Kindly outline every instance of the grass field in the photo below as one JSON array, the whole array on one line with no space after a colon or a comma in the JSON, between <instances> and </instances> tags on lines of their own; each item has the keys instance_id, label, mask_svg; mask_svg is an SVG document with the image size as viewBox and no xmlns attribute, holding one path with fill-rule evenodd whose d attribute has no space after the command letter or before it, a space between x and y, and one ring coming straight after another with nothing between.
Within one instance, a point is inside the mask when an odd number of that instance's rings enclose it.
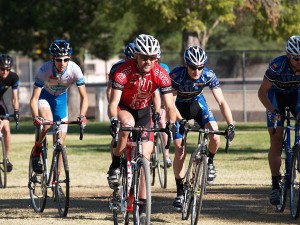
<instances>
[{"instance_id":1,"label":"grass field","mask_svg":"<svg viewBox=\"0 0 300 225\"><path fill-rule=\"evenodd\" d=\"M67 219L60 219L51 198L48 202L44 213L38 215L31 210L27 185L28 179L28 157L34 142L33 127L31 122L22 122L19 130L12 129L12 150L10 159L14 166L14 170L8 175L8 188L0 190L0 224L112 224L111 213L108 208L107 199L111 192L107 186L106 174L110 161L109 144L111 139L108 133L108 123L89 122L85 131L83 141L79 140L79 129L75 126L70 127L66 143L68 152L71 182L71 205ZM214 185L208 188L208 193L205 197L203 213L198 224L212 224L216 225L243 224L298 224L290 218L288 209L283 213L275 213L274 207L268 204L268 195L270 183L270 174L267 159L268 137L264 122L247 124L242 123L236 125L236 136L230 147L229 154L224 152L225 139L223 139L218 153L215 158L217 177ZM152 190L153 194L152 217L153 224L189 224L189 221L181 221L181 215L173 211L171 205L176 193L172 169L168 169L168 186L166 190L161 190L156 183ZM197 135L190 133L188 137L189 146L188 153L195 147ZM173 158L174 149L172 145L171 150L171 157ZM225 125L221 123L220 130L224 129Z\"/></svg>"}]
</instances>

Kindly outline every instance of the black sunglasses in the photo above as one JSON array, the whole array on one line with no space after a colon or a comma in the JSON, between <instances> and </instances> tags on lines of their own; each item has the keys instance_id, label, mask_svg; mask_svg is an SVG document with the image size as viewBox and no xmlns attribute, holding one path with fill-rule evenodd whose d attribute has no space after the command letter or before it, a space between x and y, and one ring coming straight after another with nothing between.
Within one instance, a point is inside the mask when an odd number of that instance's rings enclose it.
<instances>
[{"instance_id":1,"label":"black sunglasses","mask_svg":"<svg viewBox=\"0 0 300 225\"><path fill-rule=\"evenodd\" d=\"M67 62L71 59L70 58L66 58L62 59L60 58L56 58L55 61L58 62Z\"/></svg>"},{"instance_id":2,"label":"black sunglasses","mask_svg":"<svg viewBox=\"0 0 300 225\"><path fill-rule=\"evenodd\" d=\"M200 70L199 71L203 69L204 67L205 66L201 66L197 67L193 65L188 65L189 68L194 71L196 70Z\"/></svg>"},{"instance_id":3,"label":"black sunglasses","mask_svg":"<svg viewBox=\"0 0 300 225\"><path fill-rule=\"evenodd\" d=\"M0 68L1 71L6 71L4 70L9 71L12 70L10 68L6 68L2 67L3 68Z\"/></svg>"},{"instance_id":4,"label":"black sunglasses","mask_svg":"<svg viewBox=\"0 0 300 225\"><path fill-rule=\"evenodd\" d=\"M295 61L299 61L300 59L300 57L296 57L292 56L292 59Z\"/></svg>"}]
</instances>

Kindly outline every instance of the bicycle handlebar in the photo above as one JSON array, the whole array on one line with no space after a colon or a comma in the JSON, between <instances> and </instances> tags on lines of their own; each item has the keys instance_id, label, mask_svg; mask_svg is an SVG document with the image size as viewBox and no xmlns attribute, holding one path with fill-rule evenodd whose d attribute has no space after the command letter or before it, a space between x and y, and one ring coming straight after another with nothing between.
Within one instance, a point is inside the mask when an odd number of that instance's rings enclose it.
<instances>
[{"instance_id":1,"label":"bicycle handlebar","mask_svg":"<svg viewBox=\"0 0 300 225\"><path fill-rule=\"evenodd\" d=\"M222 131L216 130L205 129L198 127L195 126L193 127L186 128L186 129L182 137L182 139L181 146L183 147L185 145L186 141L187 134L189 131L201 133L208 134L212 134L221 135L225 137L226 135L226 131ZM226 141L225 152L228 153L229 147L230 146L230 142L228 138L226 138Z\"/></svg>"},{"instance_id":2,"label":"bicycle handlebar","mask_svg":"<svg viewBox=\"0 0 300 225\"><path fill-rule=\"evenodd\" d=\"M59 126L63 124L75 124L80 125L80 121L61 121L61 120L53 122L55 121L53 121L43 120L42 123L42 125L54 125ZM80 127L80 135L79 139L82 140L83 138L83 132L84 128L83 130L82 126L78 126Z\"/></svg>"},{"instance_id":3,"label":"bicycle handlebar","mask_svg":"<svg viewBox=\"0 0 300 225\"><path fill-rule=\"evenodd\" d=\"M121 125L119 131L128 131L137 133L150 132L164 132L168 135L168 139L167 143L165 147L165 149L168 149L173 139L172 132L165 128L160 128L156 127L152 128L138 127L123 127ZM119 133L118 131L116 135L113 139L114 141L113 146L116 147L116 143L118 142L118 133Z\"/></svg>"}]
</instances>

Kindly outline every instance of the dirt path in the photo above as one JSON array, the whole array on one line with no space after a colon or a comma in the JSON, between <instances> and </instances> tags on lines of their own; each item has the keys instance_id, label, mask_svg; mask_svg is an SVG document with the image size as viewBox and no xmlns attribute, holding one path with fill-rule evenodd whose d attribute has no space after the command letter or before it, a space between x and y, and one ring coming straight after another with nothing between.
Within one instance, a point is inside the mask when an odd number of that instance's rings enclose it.
<instances>
[{"instance_id":1,"label":"dirt path","mask_svg":"<svg viewBox=\"0 0 300 225\"><path fill-rule=\"evenodd\" d=\"M53 201L49 199L44 212L40 214L34 213L30 205L30 201L28 195L28 190L26 186L14 186L0 190L0 224L44 224L60 224L64 225L73 224L113 224L112 220L111 213L108 207L108 197L112 191L105 186L86 187L82 186L71 187L71 198L69 214L66 219L59 218ZM289 216L289 209L287 208L284 213L276 213L273 207L269 205L267 197L268 193L268 187L260 186L250 187L241 185L229 186L217 184L209 187L207 195L205 196L203 212L198 224L203 224L207 225L212 224L216 225L243 224L255 225L262 224L298 224ZM175 193L175 189L160 190L158 187L153 187L152 216L151 218L152 224L189 224L189 221L182 221L180 213L175 212L171 206Z\"/></svg>"}]
</instances>

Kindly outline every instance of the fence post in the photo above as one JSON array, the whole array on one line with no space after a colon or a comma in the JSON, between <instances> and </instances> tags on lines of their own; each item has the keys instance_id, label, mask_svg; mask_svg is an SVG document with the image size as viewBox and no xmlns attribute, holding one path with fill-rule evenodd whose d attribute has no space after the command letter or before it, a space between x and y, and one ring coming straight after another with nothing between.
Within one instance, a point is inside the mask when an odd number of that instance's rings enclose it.
<instances>
[{"instance_id":1,"label":"fence post","mask_svg":"<svg viewBox=\"0 0 300 225\"><path fill-rule=\"evenodd\" d=\"M243 108L244 118L244 122L245 122L249 121L247 119L247 111L246 104L247 106L246 102L247 104L246 100L247 102L246 93L246 85L245 68L245 51L242 51L242 72L243 88Z\"/></svg>"}]
</instances>

